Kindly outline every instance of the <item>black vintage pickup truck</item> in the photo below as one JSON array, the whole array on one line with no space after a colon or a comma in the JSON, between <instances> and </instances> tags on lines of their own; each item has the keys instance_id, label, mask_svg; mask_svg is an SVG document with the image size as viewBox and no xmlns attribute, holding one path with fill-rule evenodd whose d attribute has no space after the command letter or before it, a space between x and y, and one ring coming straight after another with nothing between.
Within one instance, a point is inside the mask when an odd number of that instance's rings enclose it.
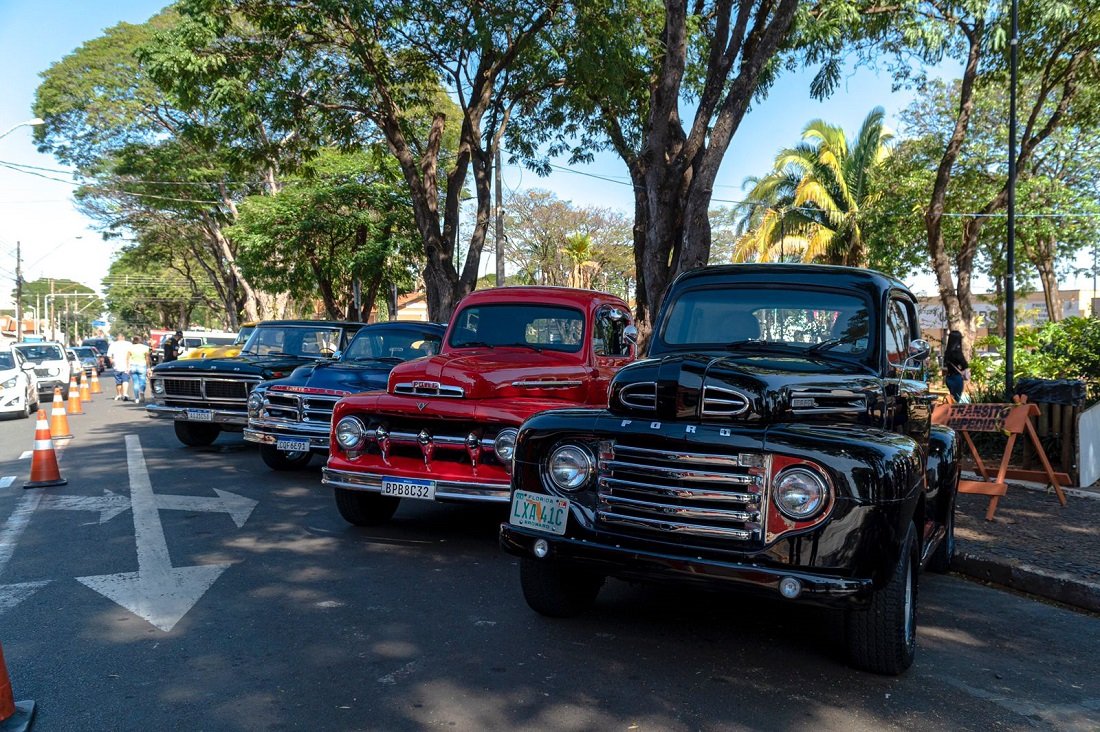
<instances>
[{"instance_id":1,"label":"black vintage pickup truck","mask_svg":"<svg viewBox=\"0 0 1100 732\"><path fill-rule=\"evenodd\" d=\"M570 616L591 607L606 577L718 586L839 609L851 662L858 667L884 674L901 674L914 659L918 574L923 566L946 571L953 551L953 517L959 470L954 432L930 424L931 399L923 373L930 346L919 338L916 299L900 282L875 272L848 268L777 264L709 267L683 274L672 284L655 324L647 359L623 368L614 379L607 410L576 409L545 412L524 422L515 444L511 512L499 535L504 549L521 557L521 585L528 604L543 615Z\"/></svg>"}]
</instances>

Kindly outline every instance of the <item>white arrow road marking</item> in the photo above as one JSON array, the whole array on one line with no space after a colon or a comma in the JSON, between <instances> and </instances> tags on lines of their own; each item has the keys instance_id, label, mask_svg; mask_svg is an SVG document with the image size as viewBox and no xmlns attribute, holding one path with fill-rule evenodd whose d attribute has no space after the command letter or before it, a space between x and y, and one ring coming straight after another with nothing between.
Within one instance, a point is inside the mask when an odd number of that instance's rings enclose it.
<instances>
[{"instance_id":1,"label":"white arrow road marking","mask_svg":"<svg viewBox=\"0 0 1100 732\"><path fill-rule=\"evenodd\" d=\"M23 493L13 511L0 530L0 576L11 559L19 539L43 496L42 490L31 490ZM27 598L49 581L42 581L0 586L0 615L14 607Z\"/></svg>"},{"instance_id":2,"label":"white arrow road marking","mask_svg":"<svg viewBox=\"0 0 1100 732\"><path fill-rule=\"evenodd\" d=\"M131 611L162 631L169 632L231 564L224 563L172 568L164 533L138 435L126 435L132 513L134 521L138 568L136 572L76 578L82 583Z\"/></svg>"},{"instance_id":3,"label":"white arrow road marking","mask_svg":"<svg viewBox=\"0 0 1100 732\"><path fill-rule=\"evenodd\" d=\"M252 499L230 492L214 488L217 497L173 495L155 495L156 507L161 510L179 510L205 512L228 512L238 528L243 527L258 502Z\"/></svg>"},{"instance_id":4,"label":"white arrow road marking","mask_svg":"<svg viewBox=\"0 0 1100 732\"><path fill-rule=\"evenodd\" d=\"M5 476L0 478L0 489L5 489L9 487L13 484L16 479L16 476Z\"/></svg>"},{"instance_id":5,"label":"white arrow road marking","mask_svg":"<svg viewBox=\"0 0 1100 732\"><path fill-rule=\"evenodd\" d=\"M28 459L33 455L33 451L24 451L19 457L18 459L22 460L24 459Z\"/></svg>"},{"instance_id":6,"label":"white arrow road marking","mask_svg":"<svg viewBox=\"0 0 1100 732\"><path fill-rule=\"evenodd\" d=\"M104 496L47 496L42 508L50 510L86 511L94 511L100 513L99 523L102 524L126 511L130 506L130 500L127 496L116 494L104 488Z\"/></svg>"}]
</instances>

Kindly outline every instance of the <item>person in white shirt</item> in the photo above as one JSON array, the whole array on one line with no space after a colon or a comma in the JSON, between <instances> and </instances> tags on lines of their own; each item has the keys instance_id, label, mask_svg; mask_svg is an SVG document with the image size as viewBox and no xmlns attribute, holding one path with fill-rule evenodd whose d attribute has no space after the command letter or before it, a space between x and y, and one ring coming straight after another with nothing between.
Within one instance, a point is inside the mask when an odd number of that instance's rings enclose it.
<instances>
[{"instance_id":1,"label":"person in white shirt","mask_svg":"<svg viewBox=\"0 0 1100 732\"><path fill-rule=\"evenodd\" d=\"M129 367L129 354L131 345L120 332L115 340L108 349L108 356L112 362L114 373L116 389L114 400L129 401L128 390L130 378Z\"/></svg>"}]
</instances>

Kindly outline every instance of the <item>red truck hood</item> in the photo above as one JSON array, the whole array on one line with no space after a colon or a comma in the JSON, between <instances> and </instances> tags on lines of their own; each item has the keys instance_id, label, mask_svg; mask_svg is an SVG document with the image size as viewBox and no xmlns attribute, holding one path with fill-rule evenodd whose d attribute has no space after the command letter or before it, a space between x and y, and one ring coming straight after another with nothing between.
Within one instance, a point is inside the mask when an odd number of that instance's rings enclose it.
<instances>
[{"instance_id":1,"label":"red truck hood","mask_svg":"<svg viewBox=\"0 0 1100 732\"><path fill-rule=\"evenodd\" d=\"M466 399L519 398L529 397L561 399L577 403L585 403L590 373L578 354L565 354L548 351L539 352L522 348L499 347L492 349L466 349L409 362L396 366L390 374L388 390L391 394L400 394L396 387L421 382L438 383L441 389L449 386L462 388Z\"/></svg>"}]
</instances>

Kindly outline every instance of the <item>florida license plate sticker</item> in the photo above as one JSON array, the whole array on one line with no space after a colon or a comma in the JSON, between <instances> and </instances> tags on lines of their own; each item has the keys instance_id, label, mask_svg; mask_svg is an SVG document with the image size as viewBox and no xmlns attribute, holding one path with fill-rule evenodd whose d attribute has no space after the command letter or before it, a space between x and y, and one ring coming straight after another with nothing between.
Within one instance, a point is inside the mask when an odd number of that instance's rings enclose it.
<instances>
[{"instance_id":1,"label":"florida license plate sticker","mask_svg":"<svg viewBox=\"0 0 1100 732\"><path fill-rule=\"evenodd\" d=\"M190 421L210 422L213 418L213 410L195 409L186 409L186 419Z\"/></svg>"},{"instance_id":2,"label":"florida license plate sticker","mask_svg":"<svg viewBox=\"0 0 1100 732\"><path fill-rule=\"evenodd\" d=\"M436 482L431 480L383 478L381 491L383 495L405 498L428 500L435 500Z\"/></svg>"},{"instance_id":3,"label":"florida license plate sticker","mask_svg":"<svg viewBox=\"0 0 1100 732\"><path fill-rule=\"evenodd\" d=\"M560 535L565 533L570 503L567 499L517 490L513 495L509 522L514 525Z\"/></svg>"},{"instance_id":4,"label":"florida license plate sticker","mask_svg":"<svg viewBox=\"0 0 1100 732\"><path fill-rule=\"evenodd\" d=\"M309 450L309 441L296 439L280 439L275 442L277 450L285 452L304 452Z\"/></svg>"}]
</instances>

